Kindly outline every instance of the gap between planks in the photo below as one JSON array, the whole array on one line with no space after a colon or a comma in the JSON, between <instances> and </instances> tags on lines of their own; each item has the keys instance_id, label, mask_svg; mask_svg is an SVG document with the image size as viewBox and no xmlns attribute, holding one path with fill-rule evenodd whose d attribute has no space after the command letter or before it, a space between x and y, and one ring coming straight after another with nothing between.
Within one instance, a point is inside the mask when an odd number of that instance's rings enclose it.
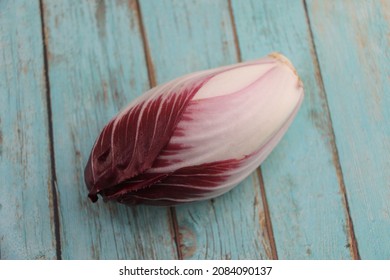
<instances>
[{"instance_id":1,"label":"gap between planks","mask_svg":"<svg viewBox=\"0 0 390 280\"><path fill-rule=\"evenodd\" d=\"M44 76L46 93L47 119L47 123L49 135L49 141L51 173L51 187L49 191L49 201L52 205L50 210L52 211L51 215L53 219L54 227L55 242L56 254L56 258L61 261L62 257L61 238L60 225L60 218L58 200L57 184L54 148L53 128L52 119L51 96L50 87L49 70L47 50L47 35L45 31L44 8L43 0L39 0L40 15L41 25L41 31L43 51Z\"/></svg>"},{"instance_id":2,"label":"gap between planks","mask_svg":"<svg viewBox=\"0 0 390 280\"><path fill-rule=\"evenodd\" d=\"M319 63L317 51L314 39L307 5L306 0L302 0L303 2L305 12L306 20L309 31L309 38L313 52L312 54L312 58L317 77L320 85L320 90L323 94L326 107L327 115L326 117L329 119L330 143L331 145L333 162L335 166L341 194L343 203L345 207L345 213L347 221L348 242L352 258L357 260L361 259L355 234L347 196L343 173L340 162L338 150L335 139L335 135L332 122L327 96L321 72L321 68Z\"/></svg>"},{"instance_id":3,"label":"gap between planks","mask_svg":"<svg viewBox=\"0 0 390 280\"><path fill-rule=\"evenodd\" d=\"M152 61L151 56L150 50L143 21L142 16L139 0L135 0L135 4L137 16L139 22L140 30L146 63L148 74L149 84L150 88L154 87L157 85L154 66ZM173 235L172 237L175 241L176 251L178 259L183 260L183 254L181 250L180 237L179 226L177 221L177 217L175 207L170 207L169 210L170 217L169 218L170 223L171 231Z\"/></svg>"},{"instance_id":4,"label":"gap between planks","mask_svg":"<svg viewBox=\"0 0 390 280\"><path fill-rule=\"evenodd\" d=\"M242 60L241 50L239 46L236 24L232 6L232 0L228 0L228 6L230 18L231 19L232 29L234 40L235 47L236 51L236 57L238 62L241 62Z\"/></svg>"},{"instance_id":5,"label":"gap between planks","mask_svg":"<svg viewBox=\"0 0 390 280\"><path fill-rule=\"evenodd\" d=\"M258 179L259 183L260 193L264 210L265 228L271 252L270 250L268 257L277 261L278 257L274 236L271 218L268 204L266 196L265 188L262 174L261 167L256 168L256 175ZM239 43L237 31L235 19L232 6L231 0L228 0L228 4L229 14L231 19L232 29L234 39L234 43L236 51L237 62L241 62L242 60L241 50L239 46ZM267 253L268 255L268 250Z\"/></svg>"}]
</instances>

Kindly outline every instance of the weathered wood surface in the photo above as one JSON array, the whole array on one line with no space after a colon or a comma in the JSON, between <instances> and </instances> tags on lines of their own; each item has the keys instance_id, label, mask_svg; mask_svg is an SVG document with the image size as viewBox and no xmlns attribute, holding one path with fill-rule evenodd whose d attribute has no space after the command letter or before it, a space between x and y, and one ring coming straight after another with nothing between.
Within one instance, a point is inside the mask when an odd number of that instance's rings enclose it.
<instances>
[{"instance_id":1,"label":"weathered wood surface","mask_svg":"<svg viewBox=\"0 0 390 280\"><path fill-rule=\"evenodd\" d=\"M0 8L0 177L0 259L52 259L56 257L54 230L54 222L52 218L51 167L46 96L40 14L38 1L0 1Z\"/></svg>"},{"instance_id":2,"label":"weathered wood surface","mask_svg":"<svg viewBox=\"0 0 390 280\"><path fill-rule=\"evenodd\" d=\"M352 218L361 257L365 259L390 259L390 71L390 1L354 1L337 1L337 5L326 1L308 1L308 10L325 90L327 94L332 121Z\"/></svg>"},{"instance_id":3,"label":"weathered wood surface","mask_svg":"<svg viewBox=\"0 0 390 280\"><path fill-rule=\"evenodd\" d=\"M390 204L390 51L390 3L386 1L322 1L278 0L274 1L238 0L162 0L27 1L0 1L0 259L42 258L83 259L342 259L371 258L390 259ZM130 101L150 87L189 72L261 57L273 51L282 52L293 61L305 85L305 101L296 119L281 143L259 169L231 192L213 200L173 208L129 207L101 202L90 204L84 183L83 170L93 143L105 123Z\"/></svg>"}]
</instances>

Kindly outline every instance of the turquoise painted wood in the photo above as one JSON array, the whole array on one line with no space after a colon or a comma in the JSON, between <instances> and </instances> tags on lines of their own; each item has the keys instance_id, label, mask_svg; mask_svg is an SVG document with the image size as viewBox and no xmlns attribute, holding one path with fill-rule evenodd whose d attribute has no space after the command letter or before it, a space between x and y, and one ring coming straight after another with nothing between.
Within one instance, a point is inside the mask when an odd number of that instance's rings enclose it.
<instances>
[{"instance_id":1,"label":"turquoise painted wood","mask_svg":"<svg viewBox=\"0 0 390 280\"><path fill-rule=\"evenodd\" d=\"M303 3L300 1L281 0L277 1L233 1L232 5L235 18L240 49L243 60L255 59L274 51L281 52L291 59L305 85L305 99L297 117L282 141L262 165L265 188L268 202L279 259L346 259L351 258L348 227L345 207L340 189L337 168L337 162L335 165L334 144L332 130L326 103L326 97L322 89L317 65Z\"/></svg>"},{"instance_id":2,"label":"turquoise painted wood","mask_svg":"<svg viewBox=\"0 0 390 280\"><path fill-rule=\"evenodd\" d=\"M56 257L54 231L51 206L51 168L48 129L46 96L41 29L41 22L38 1L0 1L0 8L0 259L52 259Z\"/></svg>"},{"instance_id":3,"label":"turquoise painted wood","mask_svg":"<svg viewBox=\"0 0 390 280\"><path fill-rule=\"evenodd\" d=\"M329 106L348 197L351 214L361 257L365 259L390 259L390 152L390 5L390 1L360 1L340 1L332 4L327 1L308 1L308 9L320 66L325 88L329 102Z\"/></svg>"},{"instance_id":4,"label":"turquoise painted wood","mask_svg":"<svg viewBox=\"0 0 390 280\"><path fill-rule=\"evenodd\" d=\"M68 1L64 0L3 0L0 6L0 259L269 259L277 257L281 259L390 259L390 155L390 55L389 51L390 1L341 0L337 1L303 0L179 0L117 0ZM305 84L306 94L304 103L296 119L281 143L259 169L231 192L212 200L173 208L153 207L128 207L100 201L93 205L88 199L83 177L83 170L93 144L104 124L129 102L152 86L190 72L261 57L272 51L280 51L291 59Z\"/></svg>"},{"instance_id":5,"label":"turquoise painted wood","mask_svg":"<svg viewBox=\"0 0 390 280\"><path fill-rule=\"evenodd\" d=\"M141 11L154 69L154 74L157 83L162 83L178 76L195 71L233 63L237 62L237 58L231 19L227 1L154 1L141 1ZM186 259L263 259L272 258L269 240L265 226L264 213L258 180L255 173L234 190L226 195L211 201L177 207L176 211L179 230L181 255Z\"/></svg>"},{"instance_id":6,"label":"turquoise painted wood","mask_svg":"<svg viewBox=\"0 0 390 280\"><path fill-rule=\"evenodd\" d=\"M176 249L171 231L170 209L144 207L130 208L122 205L106 204L101 200L95 205L89 201L83 177L83 171L93 144L104 124L132 99L146 90L149 86L136 6L135 1L62 1L44 1L44 18L45 22L51 98L57 184L59 196L61 231L62 259L128 259L177 258Z\"/></svg>"}]
</instances>

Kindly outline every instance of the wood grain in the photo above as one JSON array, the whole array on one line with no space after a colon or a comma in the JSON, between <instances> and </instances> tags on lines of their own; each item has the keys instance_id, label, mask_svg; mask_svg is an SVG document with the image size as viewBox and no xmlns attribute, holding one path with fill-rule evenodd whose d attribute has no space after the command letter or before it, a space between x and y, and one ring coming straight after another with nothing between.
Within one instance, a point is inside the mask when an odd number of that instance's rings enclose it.
<instances>
[{"instance_id":1,"label":"wood grain","mask_svg":"<svg viewBox=\"0 0 390 280\"><path fill-rule=\"evenodd\" d=\"M390 259L390 124L390 3L385 0L370 1L360 0L331 1L317 0L185 0L117 0L68 1L64 0L1 0L0 8L0 259L268 259L278 257L282 259ZM88 200L83 175L83 170L93 144L104 124L128 103L150 87L191 72L261 57L273 51L281 52L291 59L305 84L305 100L297 117L285 137L259 170L230 192L213 200L181 206L172 209L160 207L129 207L101 201L94 205Z\"/></svg>"},{"instance_id":2,"label":"wood grain","mask_svg":"<svg viewBox=\"0 0 390 280\"><path fill-rule=\"evenodd\" d=\"M106 204L101 201L93 205L88 199L83 177L83 171L94 141L105 123L131 100L147 89L149 85L142 40L140 34L137 10L135 1L47 1L43 2L51 98L56 171L60 208L62 259L171 259L177 257L176 249L171 232L171 217L167 208L138 207L134 208L113 204Z\"/></svg>"},{"instance_id":3,"label":"wood grain","mask_svg":"<svg viewBox=\"0 0 390 280\"><path fill-rule=\"evenodd\" d=\"M235 48L232 24L227 1L140 1L140 5L146 36L150 50L156 82L161 83L184 74L199 70L225 65L237 62L237 52ZM214 200L177 207L176 209L181 255L186 259L264 259L271 258L271 248L265 225L264 212L257 175L255 173L232 191Z\"/></svg>"},{"instance_id":4,"label":"wood grain","mask_svg":"<svg viewBox=\"0 0 390 280\"><path fill-rule=\"evenodd\" d=\"M390 259L390 244L389 240L390 224L390 134L390 51L390 6L388 1L360 1L307 1L312 29L322 75L327 95L343 174L360 254L363 259Z\"/></svg>"},{"instance_id":5,"label":"wood grain","mask_svg":"<svg viewBox=\"0 0 390 280\"><path fill-rule=\"evenodd\" d=\"M254 59L275 51L281 52L291 59L304 83L305 89L305 99L297 117L282 141L262 165L263 176L278 255L279 259L351 259L349 239L348 214L343 202L343 196L340 192L340 180L333 154L334 140L332 136L332 128L328 113L325 94L322 89L308 25L302 1L233 1L232 2L242 60Z\"/></svg>"},{"instance_id":6,"label":"wood grain","mask_svg":"<svg viewBox=\"0 0 390 280\"><path fill-rule=\"evenodd\" d=\"M47 115L47 111L40 13L38 1L0 1L0 176L1 180L0 189L0 259L52 259L56 257L54 229L51 206L51 167Z\"/></svg>"}]
</instances>

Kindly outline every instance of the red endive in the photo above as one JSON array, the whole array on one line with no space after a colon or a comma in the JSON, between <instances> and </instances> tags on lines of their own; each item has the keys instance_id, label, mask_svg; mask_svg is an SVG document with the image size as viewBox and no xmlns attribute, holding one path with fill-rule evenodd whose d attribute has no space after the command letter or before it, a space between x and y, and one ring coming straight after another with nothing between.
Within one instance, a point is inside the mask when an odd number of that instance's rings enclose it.
<instances>
[{"instance_id":1,"label":"red endive","mask_svg":"<svg viewBox=\"0 0 390 280\"><path fill-rule=\"evenodd\" d=\"M144 203L158 205L171 205L213 198L230 190L257 168L277 144L294 118L303 98L303 86L294 68L288 59L279 54L272 54L265 58L257 60L190 74L153 88L135 100L105 126L95 143L85 170L85 179L91 200L95 202L99 193L105 200L113 200L127 204Z\"/></svg>"}]
</instances>

